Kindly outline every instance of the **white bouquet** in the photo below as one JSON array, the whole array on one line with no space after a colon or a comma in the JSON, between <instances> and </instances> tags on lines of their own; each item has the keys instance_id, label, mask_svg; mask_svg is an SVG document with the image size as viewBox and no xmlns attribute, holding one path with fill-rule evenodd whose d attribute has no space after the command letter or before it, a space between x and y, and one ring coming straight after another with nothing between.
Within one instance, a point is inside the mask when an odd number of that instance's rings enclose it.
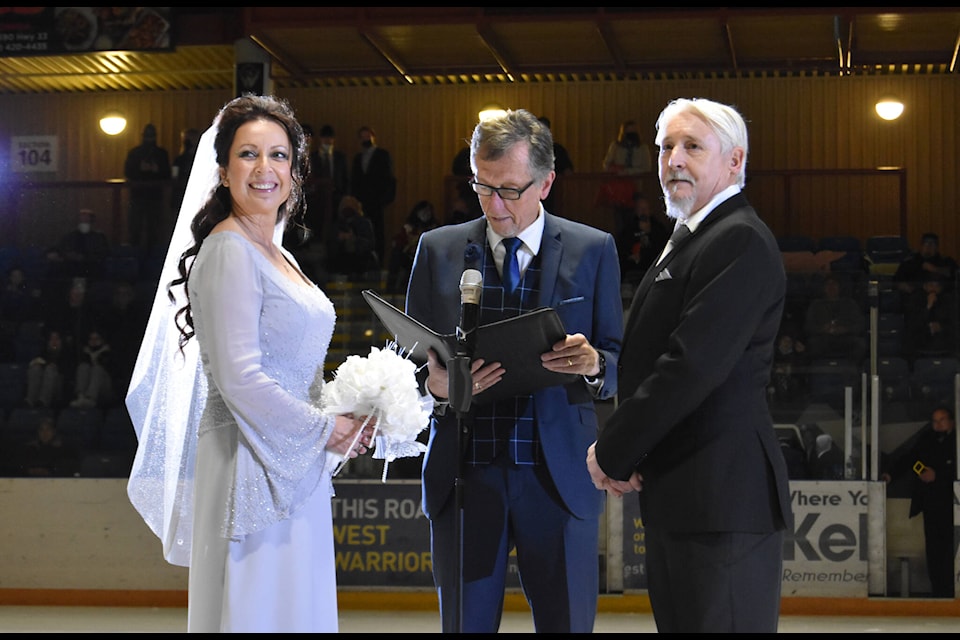
<instances>
[{"instance_id":1,"label":"white bouquet","mask_svg":"<svg viewBox=\"0 0 960 640\"><path fill-rule=\"evenodd\" d=\"M371 420L375 420L373 458L385 460L382 480L386 481L389 462L401 457L415 457L425 452L426 446L417 440L417 436L428 426L433 409L433 398L429 394L421 397L416 377L417 367L413 362L400 354L398 346L392 343L386 349L372 347L368 356L351 355L335 370L333 380L323 385L321 396L323 411L332 414L350 414L367 417L351 448L355 445L362 429ZM338 473L350 458L346 458L333 474Z\"/></svg>"}]
</instances>

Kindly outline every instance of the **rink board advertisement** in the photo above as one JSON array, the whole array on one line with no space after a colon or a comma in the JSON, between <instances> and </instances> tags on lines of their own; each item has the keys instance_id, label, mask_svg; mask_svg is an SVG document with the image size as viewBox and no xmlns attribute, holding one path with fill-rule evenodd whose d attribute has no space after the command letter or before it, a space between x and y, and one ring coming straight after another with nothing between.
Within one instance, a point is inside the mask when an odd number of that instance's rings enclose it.
<instances>
[{"instance_id":1,"label":"rink board advertisement","mask_svg":"<svg viewBox=\"0 0 960 640\"><path fill-rule=\"evenodd\" d=\"M859 481L790 481L792 510L794 514L794 528L785 538L782 590L782 596L837 597L868 597L868 557L867 534L868 512L868 483ZM637 498L623 500L623 587L625 591L646 590L644 531Z\"/></svg>"},{"instance_id":2,"label":"rink board advertisement","mask_svg":"<svg viewBox=\"0 0 960 640\"><path fill-rule=\"evenodd\" d=\"M342 480L334 483L336 494L332 502L338 585L342 587L433 587L429 523L421 508L421 491L419 481ZM506 586L519 588L515 558L512 558Z\"/></svg>"}]
</instances>

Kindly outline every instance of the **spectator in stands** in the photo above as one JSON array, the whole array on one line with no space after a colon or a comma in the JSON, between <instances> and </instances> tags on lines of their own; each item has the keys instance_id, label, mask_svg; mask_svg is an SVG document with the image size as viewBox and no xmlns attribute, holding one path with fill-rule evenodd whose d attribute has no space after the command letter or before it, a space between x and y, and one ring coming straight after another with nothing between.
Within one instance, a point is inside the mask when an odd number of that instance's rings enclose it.
<instances>
[{"instance_id":1,"label":"spectator in stands","mask_svg":"<svg viewBox=\"0 0 960 640\"><path fill-rule=\"evenodd\" d=\"M52 264L51 275L56 277L71 278L75 277L96 278L103 276L104 262L110 252L110 243L106 234L96 229L96 216L90 208L80 208L76 227L64 235L56 246L52 247L46 258Z\"/></svg>"},{"instance_id":2,"label":"spectator in stands","mask_svg":"<svg viewBox=\"0 0 960 640\"><path fill-rule=\"evenodd\" d=\"M574 171L574 165L566 148L560 143L556 141L556 137L554 137L554 152L555 160L554 169L558 176L565 175L571 175ZM551 122L547 116L539 116L539 121L549 128L553 134Z\"/></svg>"},{"instance_id":3,"label":"spectator in stands","mask_svg":"<svg viewBox=\"0 0 960 640\"><path fill-rule=\"evenodd\" d=\"M30 407L59 408L62 404L66 375L73 371L74 359L70 349L65 345L60 330L52 329L47 332L45 342L40 352L28 362L26 374L26 391L25 404Z\"/></svg>"},{"instance_id":4,"label":"spectator in stands","mask_svg":"<svg viewBox=\"0 0 960 640\"><path fill-rule=\"evenodd\" d=\"M113 355L110 347L99 330L94 329L88 332L83 346L78 356L75 377L75 398L71 401L70 406L76 408L106 408L113 400L114 396L113 365Z\"/></svg>"},{"instance_id":5,"label":"spectator in stands","mask_svg":"<svg viewBox=\"0 0 960 640\"><path fill-rule=\"evenodd\" d=\"M408 215L407 219L393 239L389 261L387 289L389 293L405 293L411 269L421 234L425 232L440 226L433 204L427 200L421 200L415 204Z\"/></svg>"},{"instance_id":6,"label":"spectator in stands","mask_svg":"<svg viewBox=\"0 0 960 640\"><path fill-rule=\"evenodd\" d=\"M939 275L928 271L919 291L909 294L904 301L904 313L905 327L903 349L905 354L911 357L919 357L950 354L957 352L957 315L954 294L945 291L947 282Z\"/></svg>"},{"instance_id":7,"label":"spectator in stands","mask_svg":"<svg viewBox=\"0 0 960 640\"><path fill-rule=\"evenodd\" d=\"M810 479L817 480L844 480L844 454L836 445L831 435L823 433L817 436L815 440L815 447L809 463Z\"/></svg>"},{"instance_id":8,"label":"spectator in stands","mask_svg":"<svg viewBox=\"0 0 960 640\"><path fill-rule=\"evenodd\" d=\"M180 134L180 148L179 153L174 159L171 166L171 175L173 179L173 185L171 195L171 207L174 213L178 214L192 168L201 132L195 128L183 128Z\"/></svg>"},{"instance_id":9,"label":"spectator in stands","mask_svg":"<svg viewBox=\"0 0 960 640\"><path fill-rule=\"evenodd\" d=\"M64 296L61 289L60 298L54 301L45 312L47 323L59 330L65 347L75 356L82 347L86 337L96 322L97 315L99 310L94 307L88 295L88 281L84 278L74 278L70 283Z\"/></svg>"},{"instance_id":10,"label":"spectator in stands","mask_svg":"<svg viewBox=\"0 0 960 640\"><path fill-rule=\"evenodd\" d=\"M446 224L453 224L477 218L483 214L479 200L470 183L473 177L473 173L470 163L470 149L469 145L460 149L453 159L451 169L452 175L458 177L456 185L456 193L459 197L460 204L455 199L451 213L445 219Z\"/></svg>"},{"instance_id":11,"label":"spectator in stands","mask_svg":"<svg viewBox=\"0 0 960 640\"><path fill-rule=\"evenodd\" d=\"M467 178L472 178L473 174L470 164L470 148L468 145L461 148L454 157L451 167L451 171L452 175Z\"/></svg>"},{"instance_id":12,"label":"spectator in stands","mask_svg":"<svg viewBox=\"0 0 960 640\"><path fill-rule=\"evenodd\" d=\"M603 171L622 175L629 175L650 172L653 166L651 153L649 145L641 140L638 130L637 123L633 120L627 120L621 123L616 140L610 143L602 164Z\"/></svg>"},{"instance_id":13,"label":"spectator in stands","mask_svg":"<svg viewBox=\"0 0 960 640\"><path fill-rule=\"evenodd\" d=\"M149 312L149 301L140 300L132 283L122 281L115 284L111 296L110 303L97 313L96 323L110 339L114 369L114 380L124 389L133 369L146 326Z\"/></svg>"},{"instance_id":14,"label":"spectator in stands","mask_svg":"<svg viewBox=\"0 0 960 640\"><path fill-rule=\"evenodd\" d=\"M302 187L305 203L305 210L287 226L284 234L283 245L291 251L296 251L314 240L322 237L322 227L323 195L320 185L320 176L319 171L320 157L317 149L318 141L313 128L309 123L302 126L307 146L307 158L309 170L304 177Z\"/></svg>"},{"instance_id":15,"label":"spectator in stands","mask_svg":"<svg viewBox=\"0 0 960 640\"><path fill-rule=\"evenodd\" d=\"M783 326L777 340L770 382L768 386L768 398L772 404L799 402L805 398L809 390L809 386L805 369L809 362L804 344L789 326Z\"/></svg>"},{"instance_id":16,"label":"spectator in stands","mask_svg":"<svg viewBox=\"0 0 960 640\"><path fill-rule=\"evenodd\" d=\"M957 261L953 258L940 254L939 235L930 231L923 234L919 251L912 254L903 260L894 274L894 280L897 284L899 290L905 295L909 295L920 290L929 274L944 281L944 291L950 292L954 290L958 267Z\"/></svg>"},{"instance_id":17,"label":"spectator in stands","mask_svg":"<svg viewBox=\"0 0 960 640\"><path fill-rule=\"evenodd\" d=\"M7 272L0 298L0 320L8 321L16 323L41 319L40 308L41 289L29 282L22 266L14 265Z\"/></svg>"},{"instance_id":18,"label":"spectator in stands","mask_svg":"<svg viewBox=\"0 0 960 640\"><path fill-rule=\"evenodd\" d=\"M654 216L649 198L637 192L634 196L634 206L632 214L625 222L624 228L618 237L618 251L620 258L621 282L629 285L630 294L626 299L632 299L632 292L648 269L659 257L669 238L669 233L663 223Z\"/></svg>"},{"instance_id":19,"label":"spectator in stands","mask_svg":"<svg viewBox=\"0 0 960 640\"><path fill-rule=\"evenodd\" d=\"M52 414L43 418L37 427L36 436L21 445L17 458L19 462L20 475L28 477L72 477L79 474L81 459L81 454L78 446L64 440L57 430L55 419Z\"/></svg>"},{"instance_id":20,"label":"spectator in stands","mask_svg":"<svg viewBox=\"0 0 960 640\"><path fill-rule=\"evenodd\" d=\"M153 124L146 124L143 130L141 144L129 150L124 166L124 176L131 183L127 225L130 245L142 247L148 253L155 248L160 248L160 233L164 218L164 182L171 178L171 167L168 150L157 145L157 130Z\"/></svg>"},{"instance_id":21,"label":"spectator in stands","mask_svg":"<svg viewBox=\"0 0 960 640\"><path fill-rule=\"evenodd\" d=\"M923 427L909 451L894 461L890 468L881 474L882 480L889 483L892 479L909 472L913 477L909 518L923 513L923 522L927 570L931 584L933 597L954 598L954 586L955 547L954 538L954 482L956 478L956 436L954 412L949 406L938 406L932 411L931 422Z\"/></svg>"},{"instance_id":22,"label":"spectator in stands","mask_svg":"<svg viewBox=\"0 0 960 640\"><path fill-rule=\"evenodd\" d=\"M804 329L809 358L844 358L859 362L864 356L867 350L865 314L855 300L849 296L841 295L841 283L835 274L827 274L823 281L823 296L810 302L805 315Z\"/></svg>"},{"instance_id":23,"label":"spectator in stands","mask_svg":"<svg viewBox=\"0 0 960 640\"><path fill-rule=\"evenodd\" d=\"M558 207L555 195L558 191L558 184L562 183L563 177L574 173L574 166L567 150L562 144L556 141L556 137L554 137L554 168L556 175L554 184L546 198L542 201L545 208L548 212L560 215L562 214ZM545 116L541 116L537 119L546 126L553 133L550 119Z\"/></svg>"},{"instance_id":24,"label":"spectator in stands","mask_svg":"<svg viewBox=\"0 0 960 640\"><path fill-rule=\"evenodd\" d=\"M375 248L375 232L372 222L365 216L361 202L353 196L344 196L341 200L328 241L327 268L330 273L357 277L369 271L379 269L380 261Z\"/></svg>"},{"instance_id":25,"label":"spectator in stands","mask_svg":"<svg viewBox=\"0 0 960 640\"><path fill-rule=\"evenodd\" d=\"M361 126L357 132L360 150L354 157L349 173L349 193L362 203L363 214L371 223L374 230L375 252L378 262L385 259L386 243L385 239L386 217L386 210L395 200L397 184L392 155L388 150L378 145L376 132L369 126Z\"/></svg>"},{"instance_id":26,"label":"spectator in stands","mask_svg":"<svg viewBox=\"0 0 960 640\"><path fill-rule=\"evenodd\" d=\"M808 479L809 475L807 455L802 444L796 436L791 434L777 436L779 441L782 453L787 464L787 469L789 480L804 480Z\"/></svg>"},{"instance_id":27,"label":"spectator in stands","mask_svg":"<svg viewBox=\"0 0 960 640\"><path fill-rule=\"evenodd\" d=\"M468 200L472 197L473 202L478 202L478 199L471 189L471 196L456 195L453 200L451 207L444 219L444 224L450 225L468 221L474 219L480 215L471 209Z\"/></svg>"},{"instance_id":28,"label":"spectator in stands","mask_svg":"<svg viewBox=\"0 0 960 640\"><path fill-rule=\"evenodd\" d=\"M315 212L311 214L308 201L308 218L320 219L319 225L314 231L320 238L324 232L324 227L333 216L342 197L346 194L349 187L349 163L345 152L336 147L336 137L334 127L329 124L324 124L319 131L319 143L317 151L317 166L310 171L316 172L318 178L321 182L321 190L325 197Z\"/></svg>"},{"instance_id":29,"label":"spectator in stands","mask_svg":"<svg viewBox=\"0 0 960 640\"><path fill-rule=\"evenodd\" d=\"M600 185L595 204L598 208L609 210L613 220L613 230L615 237L620 236L631 217L636 195L643 191L639 174L650 173L653 167L651 151L649 145L641 140L636 122L632 120L627 120L621 123L617 137L609 146L602 163L603 171L613 176Z\"/></svg>"}]
</instances>

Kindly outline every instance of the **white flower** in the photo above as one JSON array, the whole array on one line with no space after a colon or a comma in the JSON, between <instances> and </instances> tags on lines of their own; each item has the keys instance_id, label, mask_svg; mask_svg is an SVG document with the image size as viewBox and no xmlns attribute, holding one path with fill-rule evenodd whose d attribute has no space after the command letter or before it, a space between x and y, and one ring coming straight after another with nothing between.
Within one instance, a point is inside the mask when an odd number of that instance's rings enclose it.
<instances>
[{"instance_id":1,"label":"white flower","mask_svg":"<svg viewBox=\"0 0 960 640\"><path fill-rule=\"evenodd\" d=\"M381 350L372 346L368 356L351 355L335 370L333 380L322 387L321 396L323 410L330 414L351 414L375 419L374 435L376 444L373 458L385 460L383 478L385 482L389 462L399 457L414 457L423 453L427 447L415 439L428 426L433 409L433 399L431 395L421 396L416 378L416 365L398 352L398 347L393 343ZM343 469L342 464L335 473Z\"/></svg>"}]
</instances>

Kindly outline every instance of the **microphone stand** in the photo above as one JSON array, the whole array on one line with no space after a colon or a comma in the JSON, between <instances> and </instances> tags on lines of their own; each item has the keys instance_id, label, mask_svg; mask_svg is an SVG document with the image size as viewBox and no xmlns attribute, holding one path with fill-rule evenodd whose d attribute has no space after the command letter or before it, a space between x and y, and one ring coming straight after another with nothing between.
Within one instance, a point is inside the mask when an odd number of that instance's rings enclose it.
<instances>
[{"instance_id":1,"label":"microphone stand","mask_svg":"<svg viewBox=\"0 0 960 640\"><path fill-rule=\"evenodd\" d=\"M459 354L447 361L448 385L448 396L450 405L457 413L457 443L458 463L454 489L454 539L456 544L455 627L457 633L462 633L463 577L464 552L463 545L464 485L464 465L463 456L464 446L467 441L466 424L464 417L469 410L472 400L472 376L470 368L471 359L469 355Z\"/></svg>"},{"instance_id":2,"label":"microphone stand","mask_svg":"<svg viewBox=\"0 0 960 640\"><path fill-rule=\"evenodd\" d=\"M457 413L457 469L454 488L454 538L456 545L455 622L454 627L457 633L462 632L464 546L463 542L464 514L464 452L467 439L467 422L465 418L470 409L473 394L471 364L476 341L476 334L479 324L479 305L482 292L482 274L478 269L464 269L460 280L461 300L460 319L457 328L457 348L454 356L447 361L449 407Z\"/></svg>"}]
</instances>

